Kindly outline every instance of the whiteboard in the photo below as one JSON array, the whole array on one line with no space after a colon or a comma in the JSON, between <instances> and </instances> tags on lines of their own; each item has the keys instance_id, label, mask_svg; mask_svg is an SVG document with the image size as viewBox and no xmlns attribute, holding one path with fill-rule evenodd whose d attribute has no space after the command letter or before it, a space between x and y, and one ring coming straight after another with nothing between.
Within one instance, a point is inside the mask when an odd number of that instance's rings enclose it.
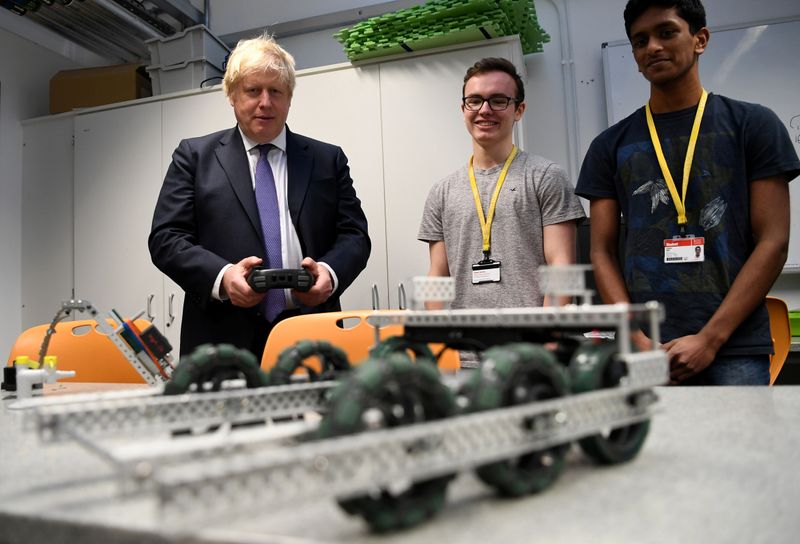
<instances>
[{"instance_id":1,"label":"whiteboard","mask_svg":"<svg viewBox=\"0 0 800 544\"><path fill-rule=\"evenodd\" d=\"M785 125L799 154L800 150L800 44L800 17L744 26L712 29L709 46L700 58L700 77L705 88L710 92L749 102L759 103L771 108ZM629 42L621 41L602 45L608 121L610 127L645 104L649 95L649 84L638 71ZM800 179L790 183L792 220L789 254L784 271L800 271Z\"/></svg>"}]
</instances>

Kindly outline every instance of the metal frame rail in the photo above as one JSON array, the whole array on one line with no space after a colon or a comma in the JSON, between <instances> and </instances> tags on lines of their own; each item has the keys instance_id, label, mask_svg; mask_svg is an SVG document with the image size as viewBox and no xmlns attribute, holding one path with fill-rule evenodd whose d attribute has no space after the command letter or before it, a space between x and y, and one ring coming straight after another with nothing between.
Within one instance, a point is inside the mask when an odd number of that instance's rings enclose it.
<instances>
[{"instance_id":1,"label":"metal frame rail","mask_svg":"<svg viewBox=\"0 0 800 544\"><path fill-rule=\"evenodd\" d=\"M140 359L134 351L122 338L121 334L124 330L124 321L114 309L108 313L108 318L114 321L115 325L113 326L104 318L97 319L97 330L108 337L111 342L118 348L125 358L148 385L154 386L164 382L157 369L152 361Z\"/></svg>"},{"instance_id":2,"label":"metal frame rail","mask_svg":"<svg viewBox=\"0 0 800 544\"><path fill-rule=\"evenodd\" d=\"M320 410L324 404L324 394L335 382L318 382L245 390L211 392L173 396L159 396L164 389L156 387L146 392L139 391L84 395L27 401L19 407L35 408L35 422L41 438L44 442L64 440L77 431L84 435L115 435L141 432L183 429L189 424L208 425L284 417L294 417L308 411ZM475 311L467 310L381 312L366 318L375 327L398 323L412 329L416 327L434 328L469 327L477 328L498 327L508 328L612 326L625 337L616 339L621 354L630 356L629 335L629 319L646 318L651 324L652 339L658 343L658 323L663 316L663 310L656 302L637 305L622 304L594 306L569 306L554 308L529 308ZM638 371L635 364L628 370L634 373Z\"/></svg>"},{"instance_id":3,"label":"metal frame rail","mask_svg":"<svg viewBox=\"0 0 800 544\"><path fill-rule=\"evenodd\" d=\"M659 324L664 319L664 308L656 302L648 302L643 304L633 304L621 303L610 305L568 305L559 307L531 308L487 309L477 311L473 309L383 312L368 316L367 322L377 328L393 324L401 324L407 329L485 329L489 328L516 329L549 328L554 329L568 329L598 327L615 329L618 348L621 354L630 353L630 321L647 323L651 338L657 345L660 341Z\"/></svg>"},{"instance_id":4,"label":"metal frame rail","mask_svg":"<svg viewBox=\"0 0 800 544\"><path fill-rule=\"evenodd\" d=\"M158 396L162 388L158 388L148 395L127 393L102 397L85 396L83 402L70 400L42 403L31 402L27 406L32 409L32 418L42 442L57 442L72 439L79 435L85 438L94 437L98 438L185 430L190 427L199 427L296 417L311 411L323 411L325 403L325 395L337 382L321 382L238 390L187 394L171 396Z\"/></svg>"}]
</instances>

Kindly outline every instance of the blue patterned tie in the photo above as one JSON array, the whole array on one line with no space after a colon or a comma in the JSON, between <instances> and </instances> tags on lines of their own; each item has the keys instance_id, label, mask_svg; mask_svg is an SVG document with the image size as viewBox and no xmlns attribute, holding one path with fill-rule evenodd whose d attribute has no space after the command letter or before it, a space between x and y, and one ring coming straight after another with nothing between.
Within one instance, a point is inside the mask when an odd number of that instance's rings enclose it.
<instances>
[{"instance_id":1,"label":"blue patterned tie","mask_svg":"<svg viewBox=\"0 0 800 544\"><path fill-rule=\"evenodd\" d=\"M269 150L274 146L270 144L263 144L258 146L260 154L256 167L255 182L255 193L261 224L264 241L265 253L265 258L262 266L270 268L282 268L281 232L280 227L280 215L274 178L273 173L267 158ZM285 297L282 289L269 289L262 303L262 310L267 320L271 322L283 311L285 304Z\"/></svg>"}]
</instances>

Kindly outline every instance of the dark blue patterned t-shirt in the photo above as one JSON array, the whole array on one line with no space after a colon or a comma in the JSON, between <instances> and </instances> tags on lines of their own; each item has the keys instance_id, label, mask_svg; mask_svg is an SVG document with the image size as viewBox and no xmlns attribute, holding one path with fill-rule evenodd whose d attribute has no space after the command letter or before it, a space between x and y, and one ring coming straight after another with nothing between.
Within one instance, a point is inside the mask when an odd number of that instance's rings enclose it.
<instances>
[{"instance_id":1,"label":"dark blue patterned t-shirt","mask_svg":"<svg viewBox=\"0 0 800 544\"><path fill-rule=\"evenodd\" d=\"M800 163L786 129L774 113L766 107L709 94L692 165L685 204L688 222L685 233L705 238L704 262L664 264L663 241L681 233L676 210L657 160L650 138L643 107L599 135L590 146L580 172L576 193L585 198L612 198L618 200L625 223L623 274L632 302L659 301L665 306L667 318L662 328L663 341L699 332L718 308L754 247L749 214L750 182L770 176L785 175L789 181L800 173ZM674 181L680 194L683 167L689 136L696 112L694 108L654 116L657 132ZM718 353L722 355L771 353L772 345L767 311L762 303L738 328Z\"/></svg>"}]
</instances>

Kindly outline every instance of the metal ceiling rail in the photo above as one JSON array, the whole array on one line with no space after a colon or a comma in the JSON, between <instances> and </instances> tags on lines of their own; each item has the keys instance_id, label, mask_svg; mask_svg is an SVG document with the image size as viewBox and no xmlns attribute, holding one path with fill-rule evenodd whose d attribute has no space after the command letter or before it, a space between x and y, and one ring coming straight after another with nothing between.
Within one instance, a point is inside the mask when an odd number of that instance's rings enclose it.
<instances>
[{"instance_id":1,"label":"metal ceiling rail","mask_svg":"<svg viewBox=\"0 0 800 544\"><path fill-rule=\"evenodd\" d=\"M140 0L93 0L63 1L52 2L32 2L18 3L23 9L11 11L47 28L66 39L114 62L149 62L149 52L145 40L169 36L187 27L203 22L203 13L195 8L186 0L151 0L145 4Z\"/></svg>"}]
</instances>

